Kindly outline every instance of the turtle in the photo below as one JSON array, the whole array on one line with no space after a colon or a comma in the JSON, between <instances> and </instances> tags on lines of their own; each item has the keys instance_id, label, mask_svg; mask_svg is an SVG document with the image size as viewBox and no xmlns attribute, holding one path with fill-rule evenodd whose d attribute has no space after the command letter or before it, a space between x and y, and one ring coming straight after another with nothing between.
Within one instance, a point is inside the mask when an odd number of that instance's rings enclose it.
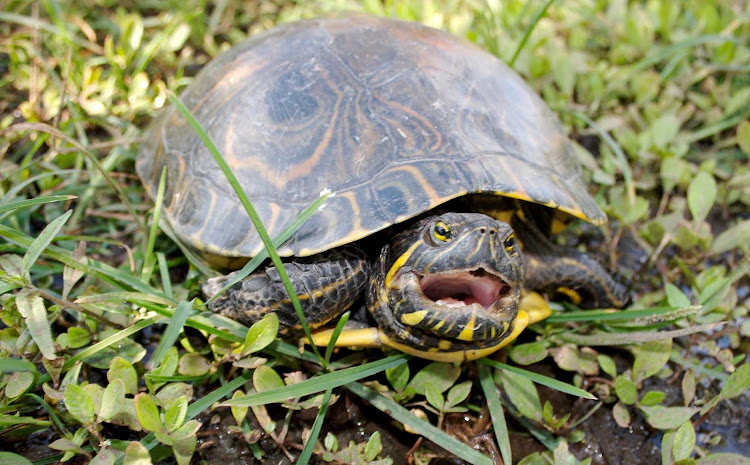
<instances>
[{"instance_id":1,"label":"turtle","mask_svg":"<svg viewBox=\"0 0 750 465\"><path fill-rule=\"evenodd\" d=\"M207 63L180 97L213 140L232 169L272 238L325 191L329 199L278 249L317 344L325 345L332 335L326 324L350 308L361 322L346 328L336 342L338 346L389 347L435 361L464 361L486 356L512 341L528 325L551 314L545 293L563 293L587 307L621 307L627 291L590 256L557 245L549 238L554 225L575 217L600 226L607 218L584 186L572 143L551 110L517 74L497 58L464 39L417 23L359 14L289 22L245 40ZM218 270L235 270L264 248L240 201L213 158L173 105L154 119L139 152L135 168L149 194L155 199L162 170L166 168L163 210L178 240ZM277 271L270 265L248 276L210 303L209 309L248 325L275 311L283 334L298 335L301 327ZM237 272L209 279L202 287L206 296L214 296Z\"/></svg>"}]
</instances>

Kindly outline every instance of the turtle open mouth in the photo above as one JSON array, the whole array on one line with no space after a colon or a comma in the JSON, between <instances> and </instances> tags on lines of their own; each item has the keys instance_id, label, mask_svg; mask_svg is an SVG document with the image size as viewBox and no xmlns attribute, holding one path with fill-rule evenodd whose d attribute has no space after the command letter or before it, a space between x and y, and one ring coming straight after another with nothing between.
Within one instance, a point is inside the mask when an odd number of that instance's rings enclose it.
<instances>
[{"instance_id":1,"label":"turtle open mouth","mask_svg":"<svg viewBox=\"0 0 750 465\"><path fill-rule=\"evenodd\" d=\"M510 304L512 286L498 276L487 272L483 268L479 270L422 276L419 281L422 292L425 297L440 305L459 308L479 304L486 310L500 310Z\"/></svg>"}]
</instances>

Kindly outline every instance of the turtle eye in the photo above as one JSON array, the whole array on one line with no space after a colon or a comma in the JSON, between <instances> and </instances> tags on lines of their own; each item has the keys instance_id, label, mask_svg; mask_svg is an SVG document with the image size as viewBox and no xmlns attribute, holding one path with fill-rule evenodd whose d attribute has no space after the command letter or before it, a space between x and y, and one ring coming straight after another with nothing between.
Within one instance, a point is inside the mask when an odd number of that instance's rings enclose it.
<instances>
[{"instance_id":1,"label":"turtle eye","mask_svg":"<svg viewBox=\"0 0 750 465\"><path fill-rule=\"evenodd\" d=\"M443 242L448 242L451 238L451 229L447 224L442 221L437 221L433 226L432 231L433 237L437 240Z\"/></svg>"},{"instance_id":2,"label":"turtle eye","mask_svg":"<svg viewBox=\"0 0 750 465\"><path fill-rule=\"evenodd\" d=\"M513 251L516 244L515 236L512 234L505 239L504 244L505 249L508 253Z\"/></svg>"}]
</instances>

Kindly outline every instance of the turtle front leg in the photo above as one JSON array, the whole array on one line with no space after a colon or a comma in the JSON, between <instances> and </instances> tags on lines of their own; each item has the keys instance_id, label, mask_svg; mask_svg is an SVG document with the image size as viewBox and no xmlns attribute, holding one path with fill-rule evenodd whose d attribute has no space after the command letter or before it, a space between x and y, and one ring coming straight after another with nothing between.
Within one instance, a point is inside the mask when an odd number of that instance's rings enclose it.
<instances>
[{"instance_id":1,"label":"turtle front leg","mask_svg":"<svg viewBox=\"0 0 750 465\"><path fill-rule=\"evenodd\" d=\"M353 304L364 291L370 267L370 263L363 252L355 247L344 247L307 258L299 258L292 262L283 264L299 300L308 325L313 328L323 325L343 312ZM269 266L262 271L258 271L250 275L244 280L237 283L209 305L211 310L247 325L256 322L269 312L275 312L279 318L282 332L301 330L301 325L278 273L275 267ZM210 279L202 288L205 295L213 297L237 272L228 275Z\"/></svg>"},{"instance_id":2,"label":"turtle front leg","mask_svg":"<svg viewBox=\"0 0 750 465\"><path fill-rule=\"evenodd\" d=\"M513 222L513 226L522 241L525 266L525 288L529 290L566 295L575 304L585 308L598 308L623 307L627 301L627 289L621 284L615 281L607 271L597 262L586 254L554 244L536 226L532 220L516 217Z\"/></svg>"}]
</instances>

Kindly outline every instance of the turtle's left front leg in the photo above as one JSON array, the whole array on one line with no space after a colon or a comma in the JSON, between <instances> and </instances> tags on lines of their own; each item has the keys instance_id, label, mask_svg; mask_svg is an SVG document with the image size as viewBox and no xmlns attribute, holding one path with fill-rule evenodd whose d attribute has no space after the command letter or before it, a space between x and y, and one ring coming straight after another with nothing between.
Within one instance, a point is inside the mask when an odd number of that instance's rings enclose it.
<instances>
[{"instance_id":1,"label":"turtle's left front leg","mask_svg":"<svg viewBox=\"0 0 750 465\"><path fill-rule=\"evenodd\" d=\"M615 281L607 271L596 261L589 256L575 250L559 246L551 242L546 235L539 230L533 220L522 214L514 218L513 226L523 244L523 252L525 267L525 289L566 295L575 304L585 308L598 308L623 307L627 301L627 288Z\"/></svg>"}]
</instances>

